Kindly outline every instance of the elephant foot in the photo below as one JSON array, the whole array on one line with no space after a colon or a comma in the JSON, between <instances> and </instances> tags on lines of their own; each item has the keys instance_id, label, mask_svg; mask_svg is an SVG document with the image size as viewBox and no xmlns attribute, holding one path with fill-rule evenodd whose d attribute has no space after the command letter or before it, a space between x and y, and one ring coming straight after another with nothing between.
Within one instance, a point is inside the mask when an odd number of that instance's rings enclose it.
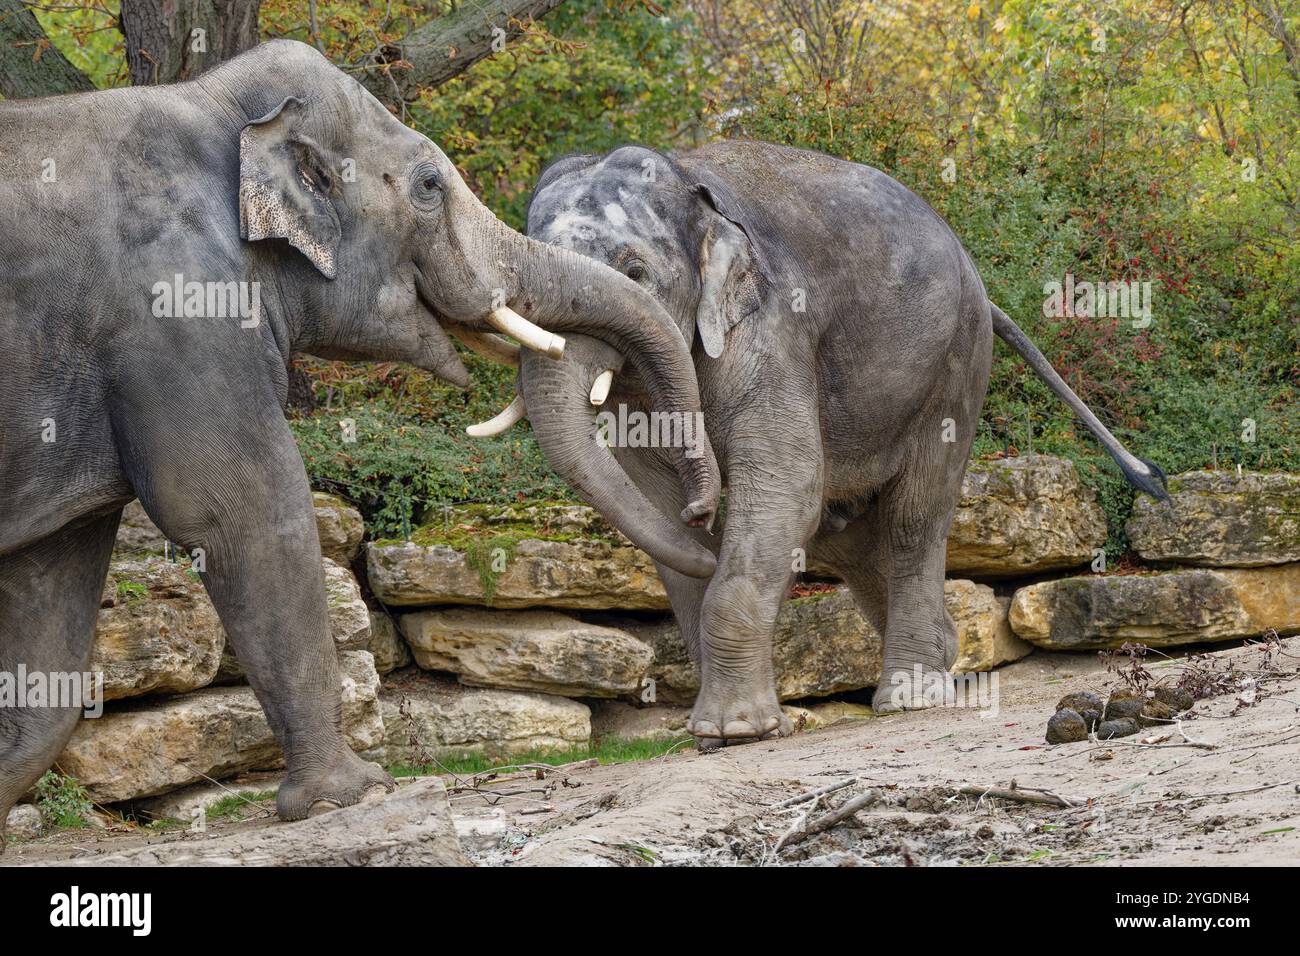
<instances>
[{"instance_id":1,"label":"elephant foot","mask_svg":"<svg viewBox=\"0 0 1300 956\"><path fill-rule=\"evenodd\" d=\"M898 665L882 668L882 677L873 695L872 708L878 714L897 713L906 710L918 710L945 705L949 698L952 685L951 675L946 668L920 664L915 664L908 666Z\"/></svg>"},{"instance_id":2,"label":"elephant foot","mask_svg":"<svg viewBox=\"0 0 1300 956\"><path fill-rule=\"evenodd\" d=\"M686 728L706 747L710 741L721 745L758 740L772 734L783 736L790 735L792 724L779 707L774 688L770 686L761 689L755 688L747 692L702 690L695 704Z\"/></svg>"},{"instance_id":3,"label":"elephant foot","mask_svg":"<svg viewBox=\"0 0 1300 956\"><path fill-rule=\"evenodd\" d=\"M291 774L280 787L277 797L277 808L280 819L286 821L301 820L355 804L377 800L396 789L396 781L378 765L365 762L349 751L332 765L320 771L302 771Z\"/></svg>"}]
</instances>

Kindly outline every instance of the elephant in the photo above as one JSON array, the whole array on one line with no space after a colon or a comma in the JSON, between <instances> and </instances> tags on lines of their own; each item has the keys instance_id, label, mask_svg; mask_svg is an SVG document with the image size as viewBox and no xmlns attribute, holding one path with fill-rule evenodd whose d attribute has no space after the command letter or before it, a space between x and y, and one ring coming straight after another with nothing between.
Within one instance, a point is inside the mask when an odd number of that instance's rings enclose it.
<instances>
[{"instance_id":1,"label":"elephant","mask_svg":"<svg viewBox=\"0 0 1300 956\"><path fill-rule=\"evenodd\" d=\"M673 320L649 294L615 270L511 231L480 203L437 145L402 123L356 81L306 44L273 40L183 84L0 103L0 483L0 674L81 675L91 660L95 619L122 508L135 497L167 537L190 555L286 758L277 800L279 818L295 820L378 796L395 785L386 771L355 756L341 734L340 673L327 627L327 603L308 477L284 415L290 354L406 362L463 388L470 380L448 333L481 351L516 362L521 350L562 355L564 332L595 337L642 369L657 405L691 415L700 409L693 363ZM0 707L0 819L58 757L82 712L81 701L40 707ZM632 532L644 548L687 574L711 574L716 556L689 537L686 526L668 521ZM717 463L708 448L680 461L685 523L708 526L719 501Z\"/></svg>"},{"instance_id":2,"label":"elephant","mask_svg":"<svg viewBox=\"0 0 1300 956\"><path fill-rule=\"evenodd\" d=\"M658 569L702 683L687 727L708 746L790 732L775 691L771 649L775 621L795 572L815 560L836 570L864 617L883 637L883 668L873 705L880 713L926 706L932 679L950 680L958 638L942 598L947 538L988 384L994 333L1008 343L1090 429L1134 486L1158 498L1168 498L1160 467L1128 452L1070 389L1023 332L988 298L973 260L943 219L917 195L880 170L810 151L753 141L726 140L670 155L632 144L602 155L566 155L544 170L529 201L527 233L619 269L657 298L672 316L695 361L705 421L724 480L722 533L690 532L719 556L711 578L691 578L661 564ZM649 447L618 423L648 409L643 379L604 344L579 335L559 363L522 356L518 400L557 472L621 527L654 526L681 504L672 446ZM605 452L592 468L591 445Z\"/></svg>"}]
</instances>

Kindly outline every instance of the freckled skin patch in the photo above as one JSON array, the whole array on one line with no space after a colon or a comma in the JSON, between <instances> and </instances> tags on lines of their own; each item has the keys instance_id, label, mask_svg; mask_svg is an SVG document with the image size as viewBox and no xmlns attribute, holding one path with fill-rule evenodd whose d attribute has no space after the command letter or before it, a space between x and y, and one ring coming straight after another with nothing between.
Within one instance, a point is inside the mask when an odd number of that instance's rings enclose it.
<instances>
[{"instance_id":1,"label":"freckled skin patch","mask_svg":"<svg viewBox=\"0 0 1300 956\"><path fill-rule=\"evenodd\" d=\"M622 207L614 203L609 203L604 208L605 217L615 229L627 225L628 218Z\"/></svg>"}]
</instances>

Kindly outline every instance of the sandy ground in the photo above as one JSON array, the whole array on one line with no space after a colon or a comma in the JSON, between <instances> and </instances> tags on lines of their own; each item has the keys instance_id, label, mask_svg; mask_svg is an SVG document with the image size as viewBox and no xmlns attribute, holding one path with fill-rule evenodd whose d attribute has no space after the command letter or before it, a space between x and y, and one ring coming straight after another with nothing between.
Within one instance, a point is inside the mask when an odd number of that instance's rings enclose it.
<instances>
[{"instance_id":1,"label":"sandy ground","mask_svg":"<svg viewBox=\"0 0 1300 956\"><path fill-rule=\"evenodd\" d=\"M1118 741L1045 745L1044 728L1058 698L1073 690L1105 691L1120 682L1095 655L1035 654L998 672L999 712L985 716L977 709L939 708L846 723L781 739L699 753L688 747L659 759L626 764L504 774L492 780L448 780L453 817L465 852L480 865L1144 865L1300 864L1300 642L1299 638L1215 651L1199 660L1147 658L1154 681L1171 682L1190 667L1218 676L1230 691L1198 702L1181 725L1150 729ZM165 833L115 828L67 832L9 847L3 865L80 860L160 841L204 839L181 831ZM796 840L786 834L871 789L878 795L867 807L822 833ZM1072 805L1054 806L960 794L960 787L1007 788L1058 795ZM211 823L208 835L279 825L264 819ZM782 807L795 797L847 783L825 796Z\"/></svg>"}]
</instances>

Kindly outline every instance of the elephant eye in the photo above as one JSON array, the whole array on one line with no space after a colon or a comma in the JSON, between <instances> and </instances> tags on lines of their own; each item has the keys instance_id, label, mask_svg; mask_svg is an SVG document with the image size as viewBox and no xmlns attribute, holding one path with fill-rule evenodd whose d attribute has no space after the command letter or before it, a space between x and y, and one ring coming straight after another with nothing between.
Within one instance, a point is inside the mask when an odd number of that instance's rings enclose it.
<instances>
[{"instance_id":1,"label":"elephant eye","mask_svg":"<svg viewBox=\"0 0 1300 956\"><path fill-rule=\"evenodd\" d=\"M436 169L429 165L422 165L412 172L412 194L414 199L422 204L427 204L437 199L441 194L443 187L442 180Z\"/></svg>"},{"instance_id":2,"label":"elephant eye","mask_svg":"<svg viewBox=\"0 0 1300 956\"><path fill-rule=\"evenodd\" d=\"M638 261L633 261L628 263L624 267L624 274L630 279L638 282L645 278L647 274L644 264Z\"/></svg>"}]
</instances>

